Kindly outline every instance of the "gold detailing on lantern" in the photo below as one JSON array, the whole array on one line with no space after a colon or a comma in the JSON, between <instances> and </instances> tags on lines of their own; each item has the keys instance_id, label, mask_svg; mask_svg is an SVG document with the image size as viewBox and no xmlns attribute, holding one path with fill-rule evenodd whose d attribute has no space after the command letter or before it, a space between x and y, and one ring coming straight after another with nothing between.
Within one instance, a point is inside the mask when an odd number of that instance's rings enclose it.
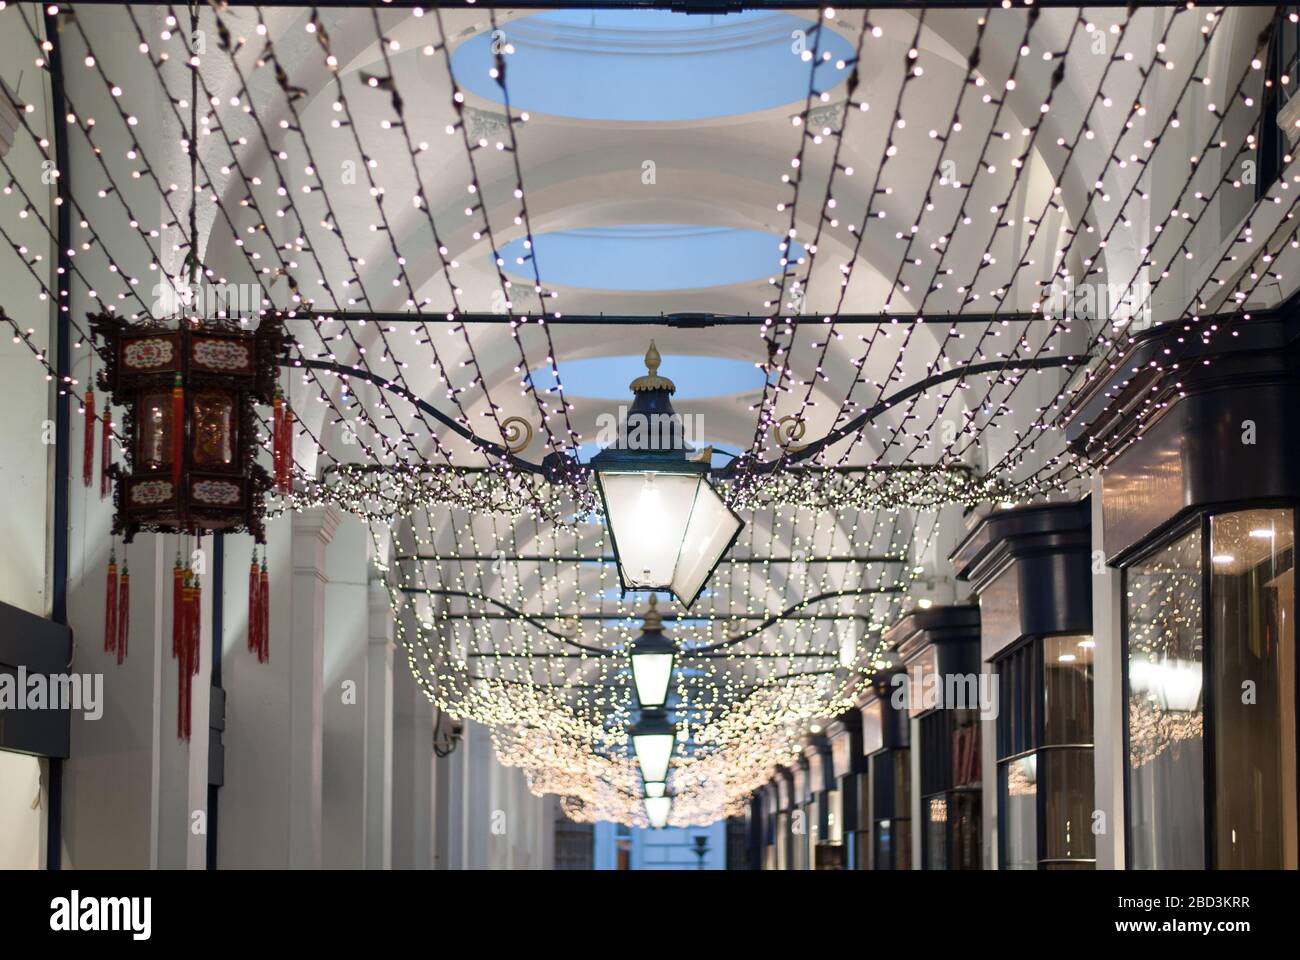
<instances>
[{"instance_id":1,"label":"gold detailing on lantern","mask_svg":"<svg viewBox=\"0 0 1300 960\"><path fill-rule=\"evenodd\" d=\"M675 384L669 379L658 375L658 370L662 359L652 339L645 357L645 361L647 368L647 374L633 380L629 386L633 393L660 390L665 390L670 394L676 391Z\"/></svg>"},{"instance_id":2,"label":"gold detailing on lantern","mask_svg":"<svg viewBox=\"0 0 1300 960\"><path fill-rule=\"evenodd\" d=\"M521 417L513 416L502 421L503 438L505 442L507 451L512 454L516 454L524 450L532 441L534 434L531 424Z\"/></svg>"}]
</instances>

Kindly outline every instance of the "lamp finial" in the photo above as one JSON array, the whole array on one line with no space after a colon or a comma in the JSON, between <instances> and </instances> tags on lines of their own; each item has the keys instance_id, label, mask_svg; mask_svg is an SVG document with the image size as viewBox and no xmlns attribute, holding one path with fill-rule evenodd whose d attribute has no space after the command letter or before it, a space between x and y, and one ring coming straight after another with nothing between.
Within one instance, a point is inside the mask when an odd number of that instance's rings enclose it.
<instances>
[{"instance_id":1,"label":"lamp finial","mask_svg":"<svg viewBox=\"0 0 1300 960\"><path fill-rule=\"evenodd\" d=\"M675 385L670 379L659 376L658 369L662 360L661 356L653 339L644 357L647 370L646 374L633 380L630 385L630 389L634 392L665 390L670 394L675 392Z\"/></svg>"},{"instance_id":2,"label":"lamp finial","mask_svg":"<svg viewBox=\"0 0 1300 960\"><path fill-rule=\"evenodd\" d=\"M649 608L643 616L643 631L656 630L662 630L662 618L657 609L657 594L651 593L649 599Z\"/></svg>"}]
</instances>

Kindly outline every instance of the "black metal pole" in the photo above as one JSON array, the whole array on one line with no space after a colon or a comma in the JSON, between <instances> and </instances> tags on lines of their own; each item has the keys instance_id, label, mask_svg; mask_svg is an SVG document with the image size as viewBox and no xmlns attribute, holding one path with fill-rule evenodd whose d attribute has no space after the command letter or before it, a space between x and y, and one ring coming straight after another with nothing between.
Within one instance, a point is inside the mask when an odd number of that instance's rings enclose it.
<instances>
[{"instance_id":1,"label":"black metal pole","mask_svg":"<svg viewBox=\"0 0 1300 960\"><path fill-rule=\"evenodd\" d=\"M655 9L697 14L720 14L754 10L814 10L820 5L810 0L512 0L502 1L497 8L518 10L593 9ZM989 0L846 0L825 4L841 10L922 9L985 9ZM314 7L324 10L335 8L368 7L369 3L362 0L279 0L269 3L264 0L222 0L229 7ZM383 0L383 8L410 9L481 9L493 5L473 0ZM1015 8L1117 8L1129 5L1118 0L1098 0L1084 4L1078 0L1036 0L1031 4L1023 0L1010 0ZM155 6L154 0L80 0L76 5L93 6L114 5ZM1143 6L1158 7L1184 6L1187 0L1144 0ZM1274 0L1233 0L1236 6L1275 6Z\"/></svg>"},{"instance_id":2,"label":"black metal pole","mask_svg":"<svg viewBox=\"0 0 1300 960\"><path fill-rule=\"evenodd\" d=\"M616 325L620 327L635 326L659 326L681 329L698 329L714 327L752 327L764 325L773 319L765 315L694 313L668 314L565 314L544 319L547 326ZM447 311L397 312L352 310L332 312L309 313L289 318L290 322L307 320L399 324L419 323L431 325L464 324L470 325L538 324L540 314L462 313L449 317ZM926 315L923 320L938 327L946 325L986 325L1005 322L1012 324L1054 322L1053 318L1037 313L1006 312L998 314L972 313ZM832 315L836 326L872 326L911 323L918 319L912 313L840 313ZM822 324L827 314L813 314L790 318L779 316L772 322L785 323L789 318L802 325Z\"/></svg>"},{"instance_id":3,"label":"black metal pole","mask_svg":"<svg viewBox=\"0 0 1300 960\"><path fill-rule=\"evenodd\" d=\"M213 534L212 582L211 599L212 604L211 627L212 667L210 684L214 691L222 688L223 617L224 603L224 533L218 532ZM205 867L209 870L217 870L219 785L209 782L207 790L206 851Z\"/></svg>"},{"instance_id":4,"label":"black metal pole","mask_svg":"<svg viewBox=\"0 0 1300 960\"><path fill-rule=\"evenodd\" d=\"M71 334L70 323L72 266L67 251L71 236L70 171L62 59L59 38L59 15L46 6L44 17L45 34L50 46L48 54L56 160L58 175L56 189L59 202L56 228L58 241L55 310L55 367L56 371L54 501L52 532L52 591L51 620L67 626L67 585L69 564L71 443L71 398L69 392L71 376ZM48 761L47 869L60 870L61 863L62 758L50 757Z\"/></svg>"}]
</instances>

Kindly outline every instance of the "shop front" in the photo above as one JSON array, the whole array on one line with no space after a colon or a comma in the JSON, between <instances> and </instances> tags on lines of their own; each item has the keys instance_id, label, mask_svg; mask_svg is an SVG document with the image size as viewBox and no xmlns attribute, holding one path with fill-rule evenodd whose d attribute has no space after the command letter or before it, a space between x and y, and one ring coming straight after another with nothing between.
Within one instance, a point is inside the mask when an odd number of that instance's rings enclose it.
<instances>
[{"instance_id":1,"label":"shop front","mask_svg":"<svg viewBox=\"0 0 1300 960\"><path fill-rule=\"evenodd\" d=\"M981 661L997 676L997 711L983 717L985 832L996 840L989 865L1004 869L1091 869L1095 867L1094 802L1093 664L1096 646L1092 629L1091 552L1091 504L1087 501L999 510L978 519L951 557L959 579L969 580L980 602Z\"/></svg>"},{"instance_id":2,"label":"shop front","mask_svg":"<svg viewBox=\"0 0 1300 960\"><path fill-rule=\"evenodd\" d=\"M831 752L831 765L835 788L832 793L830 841L842 848L842 869L867 869L869 861L870 826L866 761L862 743L862 722L859 710L851 710L839 716L827 726L826 733Z\"/></svg>"},{"instance_id":3,"label":"shop front","mask_svg":"<svg viewBox=\"0 0 1300 960\"><path fill-rule=\"evenodd\" d=\"M934 870L961 870L982 868L982 770L980 748L980 714L993 706L981 701L987 698L988 684L981 686L979 608L965 605L913 611L885 634L885 642L895 651L905 674L906 703L910 721L911 769L919 791L912 804L912 839L920 854L920 868Z\"/></svg>"},{"instance_id":4,"label":"shop front","mask_svg":"<svg viewBox=\"0 0 1300 960\"><path fill-rule=\"evenodd\" d=\"M840 799L833 771L830 742L824 734L818 733L804 737L803 754L808 767L809 815L808 827L810 855L810 868L815 869L844 869L844 853L838 832Z\"/></svg>"},{"instance_id":5,"label":"shop front","mask_svg":"<svg viewBox=\"0 0 1300 960\"><path fill-rule=\"evenodd\" d=\"M909 718L905 703L893 696L898 684L905 680L905 673L888 671L877 675L860 705L863 759L865 763L867 792L864 824L867 859L860 867L881 870L906 870L913 868L912 809L912 783Z\"/></svg>"},{"instance_id":6,"label":"shop front","mask_svg":"<svg viewBox=\"0 0 1300 960\"><path fill-rule=\"evenodd\" d=\"M1295 619L1295 537L1300 476L1300 317L1260 313L1229 331L1201 322L1160 326L1137 335L1109 377L1093 383L1066 431L1072 449L1101 471L1104 560L1121 571L1122 617L1125 861L1130 869L1297 867L1297 709Z\"/></svg>"}]
</instances>

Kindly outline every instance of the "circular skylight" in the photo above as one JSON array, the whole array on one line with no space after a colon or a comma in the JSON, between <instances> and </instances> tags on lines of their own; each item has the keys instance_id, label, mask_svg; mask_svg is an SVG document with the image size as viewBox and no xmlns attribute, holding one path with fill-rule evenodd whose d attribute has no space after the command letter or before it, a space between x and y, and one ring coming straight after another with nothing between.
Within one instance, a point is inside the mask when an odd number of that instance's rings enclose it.
<instances>
[{"instance_id":1,"label":"circular skylight","mask_svg":"<svg viewBox=\"0 0 1300 960\"><path fill-rule=\"evenodd\" d=\"M686 355L670 355L662 357L659 373L673 381L677 389L672 396L674 401L733 395L761 390L765 382L764 372L752 362L718 357ZM557 365L566 396L618 400L629 404L632 398L629 383L647 372L643 353L560 361ZM538 390L550 390L555 384L549 364L542 364L532 372L533 381Z\"/></svg>"},{"instance_id":2,"label":"circular skylight","mask_svg":"<svg viewBox=\"0 0 1300 960\"><path fill-rule=\"evenodd\" d=\"M538 234L533 242L543 284L590 289L642 292L708 288L768 279L782 272L780 238L764 232L712 226L660 224L627 224ZM506 272L532 281L533 268L522 238L509 242L500 250ZM804 254L803 248L795 242L790 253L795 261Z\"/></svg>"},{"instance_id":3,"label":"circular skylight","mask_svg":"<svg viewBox=\"0 0 1300 960\"><path fill-rule=\"evenodd\" d=\"M815 79L818 94L846 80L849 71L836 65L852 58L855 49L847 39L824 25L818 42L812 21L789 13L754 11L717 15L698 15L656 10L556 10L522 17L470 38L454 51L451 64L458 84L481 97L502 104L502 89L489 75L495 49L505 51L506 79L513 108L587 120L624 121L688 121L743 114L805 100L808 92L814 45L819 43Z\"/></svg>"}]
</instances>

